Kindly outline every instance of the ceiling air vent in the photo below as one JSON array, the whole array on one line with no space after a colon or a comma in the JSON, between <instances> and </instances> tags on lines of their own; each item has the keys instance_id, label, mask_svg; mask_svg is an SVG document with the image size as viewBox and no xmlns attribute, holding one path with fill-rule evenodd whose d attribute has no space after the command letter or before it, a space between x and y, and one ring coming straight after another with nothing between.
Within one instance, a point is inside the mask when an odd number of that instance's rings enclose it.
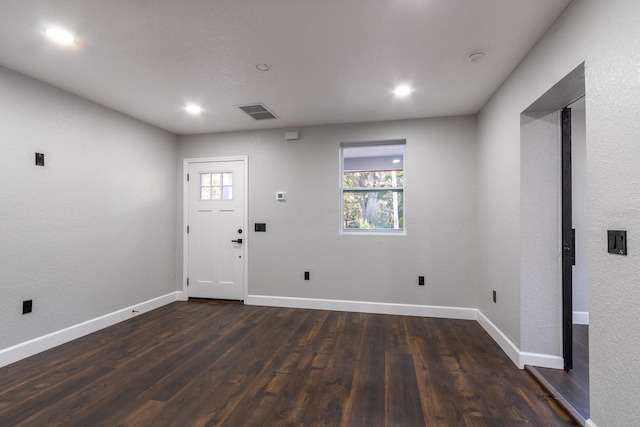
<instances>
[{"instance_id":1,"label":"ceiling air vent","mask_svg":"<svg viewBox=\"0 0 640 427\"><path fill-rule=\"evenodd\" d=\"M264 120L275 119L278 117L266 108L263 104L258 103L254 104L237 106L238 108L256 120Z\"/></svg>"}]
</instances>

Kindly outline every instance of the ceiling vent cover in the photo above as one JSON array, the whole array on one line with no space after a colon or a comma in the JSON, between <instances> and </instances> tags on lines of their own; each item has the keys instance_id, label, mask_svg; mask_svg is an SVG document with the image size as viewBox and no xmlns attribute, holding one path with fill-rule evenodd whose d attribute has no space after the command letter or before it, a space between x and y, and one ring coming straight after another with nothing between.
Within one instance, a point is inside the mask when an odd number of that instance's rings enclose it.
<instances>
[{"instance_id":1,"label":"ceiling vent cover","mask_svg":"<svg viewBox=\"0 0 640 427\"><path fill-rule=\"evenodd\" d=\"M274 113L269 110L262 104L256 103L257 104L244 105L236 106L241 110L256 120L264 120L275 119L278 117Z\"/></svg>"}]
</instances>

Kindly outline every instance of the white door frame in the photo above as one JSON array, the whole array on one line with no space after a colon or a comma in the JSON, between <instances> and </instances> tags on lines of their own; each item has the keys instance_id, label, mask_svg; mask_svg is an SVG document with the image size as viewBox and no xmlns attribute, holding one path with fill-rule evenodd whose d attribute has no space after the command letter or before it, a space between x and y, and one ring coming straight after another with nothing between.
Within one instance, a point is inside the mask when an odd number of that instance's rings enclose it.
<instances>
[{"instance_id":1,"label":"white door frame","mask_svg":"<svg viewBox=\"0 0 640 427\"><path fill-rule=\"evenodd\" d=\"M189 263L189 249L187 229L189 217L189 206L188 199L189 193L187 177L190 164L197 163L234 161L242 161L244 164L244 177L245 187L244 195L243 230L245 230L242 247L244 263L243 266L244 271L243 300L246 300L248 293L248 246L249 240L248 217L248 194L249 190L248 171L248 156L242 156L217 157L197 158L185 158L183 161L183 220L182 228L183 238L183 269L182 286L183 300L188 300L188 293L187 282Z\"/></svg>"}]
</instances>

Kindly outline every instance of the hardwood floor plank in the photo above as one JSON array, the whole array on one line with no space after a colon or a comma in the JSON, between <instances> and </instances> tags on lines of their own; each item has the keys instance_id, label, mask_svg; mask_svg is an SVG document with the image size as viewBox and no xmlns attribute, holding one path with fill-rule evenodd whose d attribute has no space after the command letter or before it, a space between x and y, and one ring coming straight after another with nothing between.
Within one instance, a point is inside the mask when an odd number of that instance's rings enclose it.
<instances>
[{"instance_id":1,"label":"hardwood floor plank","mask_svg":"<svg viewBox=\"0 0 640 427\"><path fill-rule=\"evenodd\" d=\"M141 427L153 425L151 421L163 410L167 403L153 400L143 401L136 398L133 407L134 409L125 416L124 416L118 421L118 425L133 427ZM99 420L97 425L110 425L105 423L105 419Z\"/></svg>"},{"instance_id":2,"label":"hardwood floor plank","mask_svg":"<svg viewBox=\"0 0 640 427\"><path fill-rule=\"evenodd\" d=\"M414 367L413 356L409 354L390 352L386 352L385 357L385 426L413 426L417 427L426 425L425 418L419 396L420 391L418 387L416 373Z\"/></svg>"},{"instance_id":3,"label":"hardwood floor plank","mask_svg":"<svg viewBox=\"0 0 640 427\"><path fill-rule=\"evenodd\" d=\"M40 423L34 420L38 418L41 409L56 406L61 396L65 396L72 393L76 390L84 387L89 384L93 384L100 381L112 371L108 368L89 366L87 369L81 370L71 375L66 379L62 381L54 383L50 383L38 393L24 397L20 400L13 400L12 404L0 413L0 425L4 425L8 426L19 425L24 422L24 425L43 425L57 422L56 417L57 413L53 413Z\"/></svg>"},{"instance_id":4,"label":"hardwood floor plank","mask_svg":"<svg viewBox=\"0 0 640 427\"><path fill-rule=\"evenodd\" d=\"M215 311L211 311L196 319L192 316L187 316L189 320L188 327L184 328L185 324L179 321L184 317L173 314L171 323L166 329L173 329L173 337L164 342L157 342L153 334L146 334L152 337L148 350L132 354L127 358L117 358L116 362L111 360L117 352L123 346L122 342L133 340L132 347L137 348L139 337L135 334L126 335L110 351L104 352L107 358L87 358L86 363L109 365L113 370L112 374L105 378L103 382L92 385L86 389L82 389L61 399L56 410L59 417L66 413L65 423L73 418L80 424L90 425L119 413L132 405L137 394L142 392L159 379L171 372L192 354L209 345L210 340L195 332L201 326L200 322L207 322L219 314ZM45 409L39 418L46 419L50 411ZM121 329L130 332L124 325ZM112 393L117 389L119 393Z\"/></svg>"},{"instance_id":5,"label":"hardwood floor plank","mask_svg":"<svg viewBox=\"0 0 640 427\"><path fill-rule=\"evenodd\" d=\"M386 344L385 325L389 320L388 316L369 317L365 316L362 331L362 337L358 351L353 382L351 386L351 405L344 407L349 410L344 412L344 420L351 425L358 421L367 426L384 426L385 414L385 350Z\"/></svg>"},{"instance_id":6,"label":"hardwood floor plank","mask_svg":"<svg viewBox=\"0 0 640 427\"><path fill-rule=\"evenodd\" d=\"M175 303L17 363L0 371L0 425L103 426L304 426L505 426L528 425L553 426L574 425L570 419L525 372L518 370L476 322L453 320L249 306L202 301Z\"/></svg>"},{"instance_id":7,"label":"hardwood floor plank","mask_svg":"<svg viewBox=\"0 0 640 427\"><path fill-rule=\"evenodd\" d=\"M158 354L158 358L150 358L153 362L144 369L145 373L141 376L134 373L143 368L137 364L128 366L122 373L121 378L124 383L120 386L126 392L113 396L101 397L107 399L107 403L101 406L117 409L108 413L95 409L91 413L89 418L79 420L88 424L104 420L115 419L131 410L134 405L135 401L166 401L200 375L202 368L199 363L223 352L227 348L233 345L233 339L243 334L244 329L249 329L252 325L250 317L253 313L248 312L240 313L232 310L238 317L225 316L228 308L221 306L208 311L208 316L195 319L189 315L192 327L185 334L189 339L182 341L176 341L176 346L173 352ZM248 323L236 322L240 319L245 319ZM223 341L220 345L218 340Z\"/></svg>"},{"instance_id":8,"label":"hardwood floor plank","mask_svg":"<svg viewBox=\"0 0 640 427\"><path fill-rule=\"evenodd\" d=\"M343 417L343 411L347 414L351 411L352 401L349 397L351 390L356 367L358 350L363 337L363 324L364 316L360 313L340 313L340 318L335 330L338 335L334 352L332 353L316 389L309 397L307 407L303 414L302 419L313 425L324 425L328 426L347 425Z\"/></svg>"},{"instance_id":9,"label":"hardwood floor plank","mask_svg":"<svg viewBox=\"0 0 640 427\"><path fill-rule=\"evenodd\" d=\"M261 419L273 419L281 421L289 410L290 400L284 404L276 405L279 395L289 398L290 392L287 388L291 381L291 375L288 371L301 357L300 353L291 352L286 354L283 353L265 361L265 365L248 364L254 371L248 371L243 381L237 384L232 390L230 403L219 413L207 417L214 425L218 425L218 420L222 424L234 425L245 421L259 424Z\"/></svg>"},{"instance_id":10,"label":"hardwood floor plank","mask_svg":"<svg viewBox=\"0 0 640 427\"><path fill-rule=\"evenodd\" d=\"M235 425L242 422L260 424L262 419L273 419L280 423L285 422L295 410L296 395L304 385L297 376L301 372L306 372L308 368L306 364L307 360L301 351L312 342L319 329L314 314L320 314L321 319L326 318L326 313L316 313L304 310L296 310L287 312L288 317L280 319L289 327L289 335L275 348L269 349L267 353L259 355L258 359L265 361L260 372L251 375L252 379L245 391L238 389L236 404L218 417L214 417L211 421ZM248 416L235 408L247 409ZM275 325L274 332L282 330L282 326ZM268 334L265 339L272 341ZM256 355L251 355L254 360Z\"/></svg>"},{"instance_id":11,"label":"hardwood floor plank","mask_svg":"<svg viewBox=\"0 0 640 427\"><path fill-rule=\"evenodd\" d=\"M285 343L295 338L282 337L282 331L288 329L292 335L306 324L302 319L305 314L299 311L290 313L296 320L282 316L279 312L274 321L264 322L258 321L253 324L250 332L234 340L229 340L235 344L218 357L212 357L210 363L202 366L202 371L198 378L194 378L189 387L182 390L170 399L169 403L180 402L173 407L183 408L183 414L162 414L180 422L186 416L185 422L195 419L197 424L208 425L219 425L224 422L233 425L233 420L226 421L225 417L233 415L238 401L253 390L261 388L255 384L268 378L266 371L273 372L275 368L272 361L279 353L275 350L281 343L280 338L286 338ZM201 390L205 390L212 396L224 396L224 399L214 399L206 406L201 405ZM260 308L265 314L276 313L278 309ZM259 405L259 399L252 399L254 405ZM279 358L286 357L287 353L283 353ZM239 415L246 416L246 413L241 411ZM249 411L256 411L253 407Z\"/></svg>"}]
</instances>

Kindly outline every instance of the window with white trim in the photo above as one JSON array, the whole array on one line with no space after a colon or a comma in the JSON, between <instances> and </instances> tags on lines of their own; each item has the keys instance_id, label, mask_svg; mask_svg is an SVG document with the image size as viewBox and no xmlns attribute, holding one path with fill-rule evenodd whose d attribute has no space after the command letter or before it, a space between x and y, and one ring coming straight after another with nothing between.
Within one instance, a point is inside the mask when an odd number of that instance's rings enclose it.
<instances>
[{"instance_id":1,"label":"window with white trim","mask_svg":"<svg viewBox=\"0 0 640 427\"><path fill-rule=\"evenodd\" d=\"M405 140L388 141L348 143L341 143L341 175L340 179L341 199L341 231L347 233L360 233L375 232L394 233L405 232L404 190L405 186L404 167Z\"/></svg>"}]
</instances>

